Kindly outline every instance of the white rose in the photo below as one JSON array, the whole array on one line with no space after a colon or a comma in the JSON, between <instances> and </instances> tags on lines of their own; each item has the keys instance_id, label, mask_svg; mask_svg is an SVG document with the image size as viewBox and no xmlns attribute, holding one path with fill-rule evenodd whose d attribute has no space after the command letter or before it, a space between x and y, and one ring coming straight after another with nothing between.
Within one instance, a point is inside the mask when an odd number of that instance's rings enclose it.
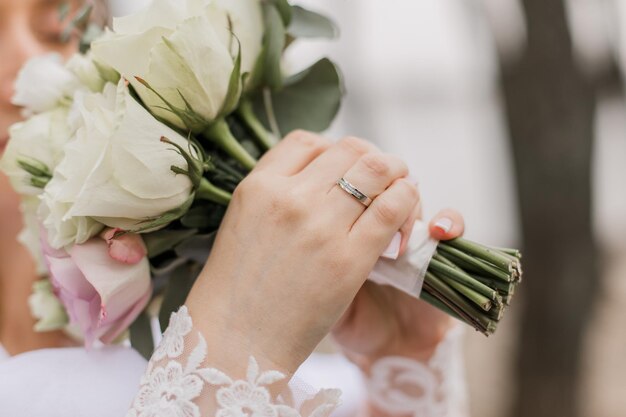
<instances>
[{"instance_id":1,"label":"white rose","mask_svg":"<svg viewBox=\"0 0 626 417\"><path fill-rule=\"evenodd\" d=\"M80 54L75 54L67 61L66 68L74 74L84 87L88 88L91 92L101 92L106 82L99 69L91 58L92 57Z\"/></svg>"},{"instance_id":2,"label":"white rose","mask_svg":"<svg viewBox=\"0 0 626 417\"><path fill-rule=\"evenodd\" d=\"M43 332L62 329L69 323L69 319L65 309L59 299L54 295L51 283L47 280L42 280L34 283L33 288L33 292L28 300L32 316L39 321L35 324L35 331Z\"/></svg>"},{"instance_id":3,"label":"white rose","mask_svg":"<svg viewBox=\"0 0 626 417\"><path fill-rule=\"evenodd\" d=\"M178 108L185 108L185 99L194 112L207 124L221 116L228 90L229 81L234 69L234 59L241 44L242 73L252 69L261 49L263 32L262 12L259 0L155 0L148 8L137 14L116 19L114 23L114 33L110 32L91 46L96 59L111 66L129 80L153 113L179 127L196 129L202 126L185 126L182 120L171 112L163 109L165 102L134 78L141 77L168 102Z\"/></svg>"},{"instance_id":4,"label":"white rose","mask_svg":"<svg viewBox=\"0 0 626 417\"><path fill-rule=\"evenodd\" d=\"M184 175L177 175L171 171L171 165L187 169L186 161L168 145L160 140L163 136L184 148L188 147L187 139L157 120L133 98L122 80L118 85L107 84L103 93L86 94L81 101L82 105L79 109L83 124L78 130L75 137L66 145L64 158L57 168L43 195L41 213L51 246L59 248L75 243L83 243L101 230L102 224L127 230L137 228L141 222L182 206L189 198L193 188L190 179Z\"/></svg>"},{"instance_id":5,"label":"white rose","mask_svg":"<svg viewBox=\"0 0 626 417\"><path fill-rule=\"evenodd\" d=\"M55 110L36 115L25 121L12 125L9 131L10 139L0 162L0 169L8 176L14 189L22 195L39 195L43 189L31 185L32 175L27 172L17 163L21 160L31 160L38 161L44 165L52 172L60 161L62 157L64 144L68 141L73 133L67 123L68 110L64 108L59 108Z\"/></svg>"},{"instance_id":6,"label":"white rose","mask_svg":"<svg viewBox=\"0 0 626 417\"><path fill-rule=\"evenodd\" d=\"M31 58L24 66L19 73L15 85L15 94L12 99L13 104L24 108L26 114L39 113L54 109L60 105L70 103L74 92L80 87L80 82L76 76L64 66L62 58L59 54L53 53Z\"/></svg>"},{"instance_id":7,"label":"white rose","mask_svg":"<svg viewBox=\"0 0 626 417\"><path fill-rule=\"evenodd\" d=\"M63 201L64 183L65 178L59 177L56 174L46 187L45 191L42 196L42 200L38 208L37 216L42 222L43 227L45 228L49 245L55 249L60 249L75 244L80 244L85 242L103 230L104 225L89 217L74 217L67 215L72 207L72 203Z\"/></svg>"}]
</instances>

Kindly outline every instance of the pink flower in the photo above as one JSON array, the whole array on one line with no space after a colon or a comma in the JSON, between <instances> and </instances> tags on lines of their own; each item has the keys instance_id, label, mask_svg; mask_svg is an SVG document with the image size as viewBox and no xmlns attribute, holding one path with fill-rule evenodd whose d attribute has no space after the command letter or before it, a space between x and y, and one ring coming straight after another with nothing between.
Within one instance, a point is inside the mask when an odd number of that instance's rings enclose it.
<instances>
[{"instance_id":1,"label":"pink flower","mask_svg":"<svg viewBox=\"0 0 626 417\"><path fill-rule=\"evenodd\" d=\"M42 244L45 260L50 272L50 279L57 295L65 307L72 323L77 325L82 331L85 338L85 344L88 348L98 339L107 345L128 328L145 307L150 299L152 292L149 265L141 236L128 234L118 241L113 236L115 232L108 234L106 230L100 237L95 237L82 244L73 246L66 251L53 249L47 242L47 235L42 231Z\"/></svg>"},{"instance_id":2,"label":"pink flower","mask_svg":"<svg viewBox=\"0 0 626 417\"><path fill-rule=\"evenodd\" d=\"M107 242L109 256L117 261L128 264L135 264L141 261L148 253L142 238L138 234L127 233L117 236L115 235L125 232L118 228L107 228L99 236Z\"/></svg>"}]
</instances>

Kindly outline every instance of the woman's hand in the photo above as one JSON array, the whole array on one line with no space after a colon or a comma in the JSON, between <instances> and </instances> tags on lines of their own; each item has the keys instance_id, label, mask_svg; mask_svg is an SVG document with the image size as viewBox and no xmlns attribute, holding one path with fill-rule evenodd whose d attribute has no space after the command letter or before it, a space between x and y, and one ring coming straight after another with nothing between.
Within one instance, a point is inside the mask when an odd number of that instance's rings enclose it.
<instances>
[{"instance_id":1,"label":"woman's hand","mask_svg":"<svg viewBox=\"0 0 626 417\"><path fill-rule=\"evenodd\" d=\"M444 313L426 303L389 286L382 286L368 281L358 293L351 306L333 330L333 335L349 358L366 371L371 363L382 357L391 356L402 356L425 361L430 357L452 324L452 319ZM429 227L431 235L438 240L448 240L462 235L464 228L463 217L454 210L443 210L431 221ZM405 226L402 238L401 252L404 252L409 235L408 230Z\"/></svg>"},{"instance_id":2,"label":"woman's hand","mask_svg":"<svg viewBox=\"0 0 626 417\"><path fill-rule=\"evenodd\" d=\"M367 278L375 263L402 225L414 218L419 200L417 189L406 177L408 168L402 161L379 151L369 143L355 138L347 138L334 145L319 136L304 132L294 132L264 156L255 169L237 189L220 229L210 258L188 298L187 304L196 324L209 341L209 355L214 357L222 368L229 367L231 371L242 371L248 354L274 369L293 372L342 316ZM375 201L367 208L337 186L336 181L343 176Z\"/></svg>"}]
</instances>

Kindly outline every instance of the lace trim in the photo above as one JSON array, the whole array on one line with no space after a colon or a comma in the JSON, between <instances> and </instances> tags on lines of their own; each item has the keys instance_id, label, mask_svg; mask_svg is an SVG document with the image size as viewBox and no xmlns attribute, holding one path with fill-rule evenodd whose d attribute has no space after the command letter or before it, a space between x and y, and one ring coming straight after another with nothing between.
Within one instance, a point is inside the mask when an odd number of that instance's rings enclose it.
<instances>
[{"instance_id":1,"label":"lace trim","mask_svg":"<svg viewBox=\"0 0 626 417\"><path fill-rule=\"evenodd\" d=\"M202 366L208 353L206 340L200 332L194 332L192 318L184 305L178 312L173 314L162 341L150 360L146 374L142 377L140 390L126 417L199 417L203 416L230 417L327 417L339 404L340 390L322 390L312 397L297 401L302 397L298 391L290 388L278 395L273 396L269 386L288 378L283 373L271 370L262 372L254 356L248 359L246 379L234 379L216 368Z\"/></svg>"},{"instance_id":2,"label":"lace trim","mask_svg":"<svg viewBox=\"0 0 626 417\"><path fill-rule=\"evenodd\" d=\"M371 403L379 410L389 415L409 415L415 417L454 417L469 416L465 383L462 346L463 329L459 326L455 326L448 334L429 361L425 363L403 357L385 357L374 363L370 371L367 383Z\"/></svg>"}]
</instances>

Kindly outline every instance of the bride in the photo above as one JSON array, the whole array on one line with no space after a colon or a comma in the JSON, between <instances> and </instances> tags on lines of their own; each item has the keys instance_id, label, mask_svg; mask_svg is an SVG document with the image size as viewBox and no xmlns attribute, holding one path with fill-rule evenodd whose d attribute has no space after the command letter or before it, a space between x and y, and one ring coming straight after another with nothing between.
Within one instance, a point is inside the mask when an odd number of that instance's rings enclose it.
<instances>
[{"instance_id":1,"label":"bride","mask_svg":"<svg viewBox=\"0 0 626 417\"><path fill-rule=\"evenodd\" d=\"M88 353L80 348L57 349L70 343L62 334L45 335L32 333L26 298L36 272L22 249L15 242L20 218L16 200L3 178L0 182L0 257L0 341L10 355L31 351L0 363L0 412L17 416L120 416L131 406L126 416L324 416L332 414L340 400L337 390L316 390L307 384L323 373L330 387L341 385L348 392L358 383L364 383L365 391L342 400L359 402L359 407L337 413L385 416L465 416L458 331L449 318L424 303L394 289L365 281L381 253L393 255L404 252L414 222L420 215L420 197L403 161L358 138L346 138L336 143L308 132L294 132L263 157L254 171L237 187L210 257L185 304L175 315L148 365L128 348L102 348ZM52 49L67 54L76 44L55 42L61 31L55 15L57 2L37 0L0 0L0 58L11 65L1 67L0 152L6 140L8 126L19 120L19 110L10 104L11 86L20 65L26 58ZM438 239L450 239L463 233L463 220L455 211L445 210L430 223L431 234ZM360 375L345 377L346 364L310 355L329 332L345 356L358 367ZM334 184L343 177L373 200L368 207Z\"/></svg>"}]
</instances>

